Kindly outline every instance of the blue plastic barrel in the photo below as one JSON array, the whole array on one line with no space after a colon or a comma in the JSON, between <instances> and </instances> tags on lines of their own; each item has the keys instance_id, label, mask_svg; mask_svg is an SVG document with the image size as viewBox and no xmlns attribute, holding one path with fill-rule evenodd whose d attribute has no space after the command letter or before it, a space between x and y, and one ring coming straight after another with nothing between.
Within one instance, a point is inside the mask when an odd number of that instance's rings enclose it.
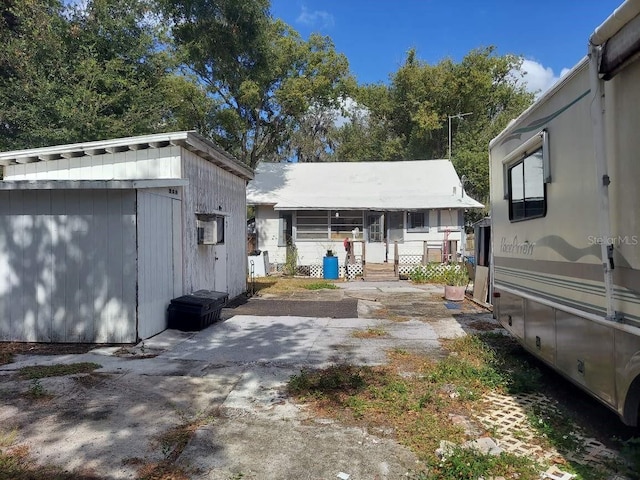
<instances>
[{"instance_id":1,"label":"blue plastic barrel","mask_svg":"<svg viewBox=\"0 0 640 480\"><path fill-rule=\"evenodd\" d=\"M338 257L334 256L324 256L323 259L323 279L338 279Z\"/></svg>"}]
</instances>

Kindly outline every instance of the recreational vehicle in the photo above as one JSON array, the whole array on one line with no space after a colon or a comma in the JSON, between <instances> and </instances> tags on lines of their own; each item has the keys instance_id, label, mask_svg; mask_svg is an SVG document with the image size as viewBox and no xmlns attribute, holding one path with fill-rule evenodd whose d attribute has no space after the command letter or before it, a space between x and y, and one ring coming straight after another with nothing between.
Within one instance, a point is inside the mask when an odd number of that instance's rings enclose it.
<instances>
[{"instance_id":1,"label":"recreational vehicle","mask_svg":"<svg viewBox=\"0 0 640 480\"><path fill-rule=\"evenodd\" d=\"M494 313L504 327L528 350L615 411L626 425L638 425L640 398L640 212L640 60L640 0L626 0L589 38L589 54L490 143L492 283Z\"/></svg>"}]
</instances>

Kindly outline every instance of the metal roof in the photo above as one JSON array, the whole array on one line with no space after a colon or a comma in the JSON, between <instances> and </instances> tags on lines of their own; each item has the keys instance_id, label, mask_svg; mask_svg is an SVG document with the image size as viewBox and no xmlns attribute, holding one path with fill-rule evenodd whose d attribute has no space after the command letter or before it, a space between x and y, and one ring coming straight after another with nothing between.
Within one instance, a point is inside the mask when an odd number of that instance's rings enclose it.
<instances>
[{"instance_id":1,"label":"metal roof","mask_svg":"<svg viewBox=\"0 0 640 480\"><path fill-rule=\"evenodd\" d=\"M0 165L6 166L16 164L55 160L66 158L101 155L101 154L153 148L160 148L171 145L181 146L195 153L225 170L229 171L246 180L253 179L253 170L226 152L214 143L193 131L182 131L169 133L155 134L71 144L60 145L0 153Z\"/></svg>"},{"instance_id":2,"label":"metal roof","mask_svg":"<svg viewBox=\"0 0 640 480\"><path fill-rule=\"evenodd\" d=\"M273 205L276 210L402 210L411 210L441 208L483 208L482 204L462 192L461 182L450 160L416 160L407 161L296 163L262 163L257 167L254 180L247 185L247 203L255 205Z\"/></svg>"}]
</instances>

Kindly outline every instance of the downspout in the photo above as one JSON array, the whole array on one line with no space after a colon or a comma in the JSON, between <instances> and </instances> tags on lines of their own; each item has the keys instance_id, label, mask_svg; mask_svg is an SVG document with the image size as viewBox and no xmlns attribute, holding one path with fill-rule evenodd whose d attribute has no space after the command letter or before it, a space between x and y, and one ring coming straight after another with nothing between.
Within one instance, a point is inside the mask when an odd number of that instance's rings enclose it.
<instances>
[{"instance_id":1,"label":"downspout","mask_svg":"<svg viewBox=\"0 0 640 480\"><path fill-rule=\"evenodd\" d=\"M589 45L589 68L591 97L591 115L594 145L597 187L599 194L599 209L598 214L601 245L601 257L603 269L606 307L606 319L616 321L616 313L614 309L613 294L613 271L614 267L613 256L613 246L611 240L611 231L609 189L610 179L608 175L608 169L606 152L604 93L604 83L599 74L599 66L602 47L594 44L592 36Z\"/></svg>"}]
</instances>

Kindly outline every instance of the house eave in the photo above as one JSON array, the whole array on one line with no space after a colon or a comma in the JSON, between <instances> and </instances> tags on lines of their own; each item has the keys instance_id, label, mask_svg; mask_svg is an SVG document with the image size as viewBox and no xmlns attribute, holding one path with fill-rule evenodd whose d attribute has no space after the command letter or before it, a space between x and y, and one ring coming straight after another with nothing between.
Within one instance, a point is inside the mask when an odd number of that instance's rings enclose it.
<instances>
[{"instance_id":1,"label":"house eave","mask_svg":"<svg viewBox=\"0 0 640 480\"><path fill-rule=\"evenodd\" d=\"M91 189L100 190L116 190L139 189L177 187L183 187L189 184L188 180L184 179L156 179L152 180L38 180L34 181L28 180L6 181L0 181L0 191L23 190L87 190Z\"/></svg>"},{"instance_id":2,"label":"house eave","mask_svg":"<svg viewBox=\"0 0 640 480\"><path fill-rule=\"evenodd\" d=\"M246 181L254 179L254 171L216 145L211 141L203 137L194 131L175 132L79 143L20 150L0 153L0 166L6 166L71 158L100 155L104 154L166 147L172 145L180 146L200 156L221 168L232 173Z\"/></svg>"}]
</instances>

